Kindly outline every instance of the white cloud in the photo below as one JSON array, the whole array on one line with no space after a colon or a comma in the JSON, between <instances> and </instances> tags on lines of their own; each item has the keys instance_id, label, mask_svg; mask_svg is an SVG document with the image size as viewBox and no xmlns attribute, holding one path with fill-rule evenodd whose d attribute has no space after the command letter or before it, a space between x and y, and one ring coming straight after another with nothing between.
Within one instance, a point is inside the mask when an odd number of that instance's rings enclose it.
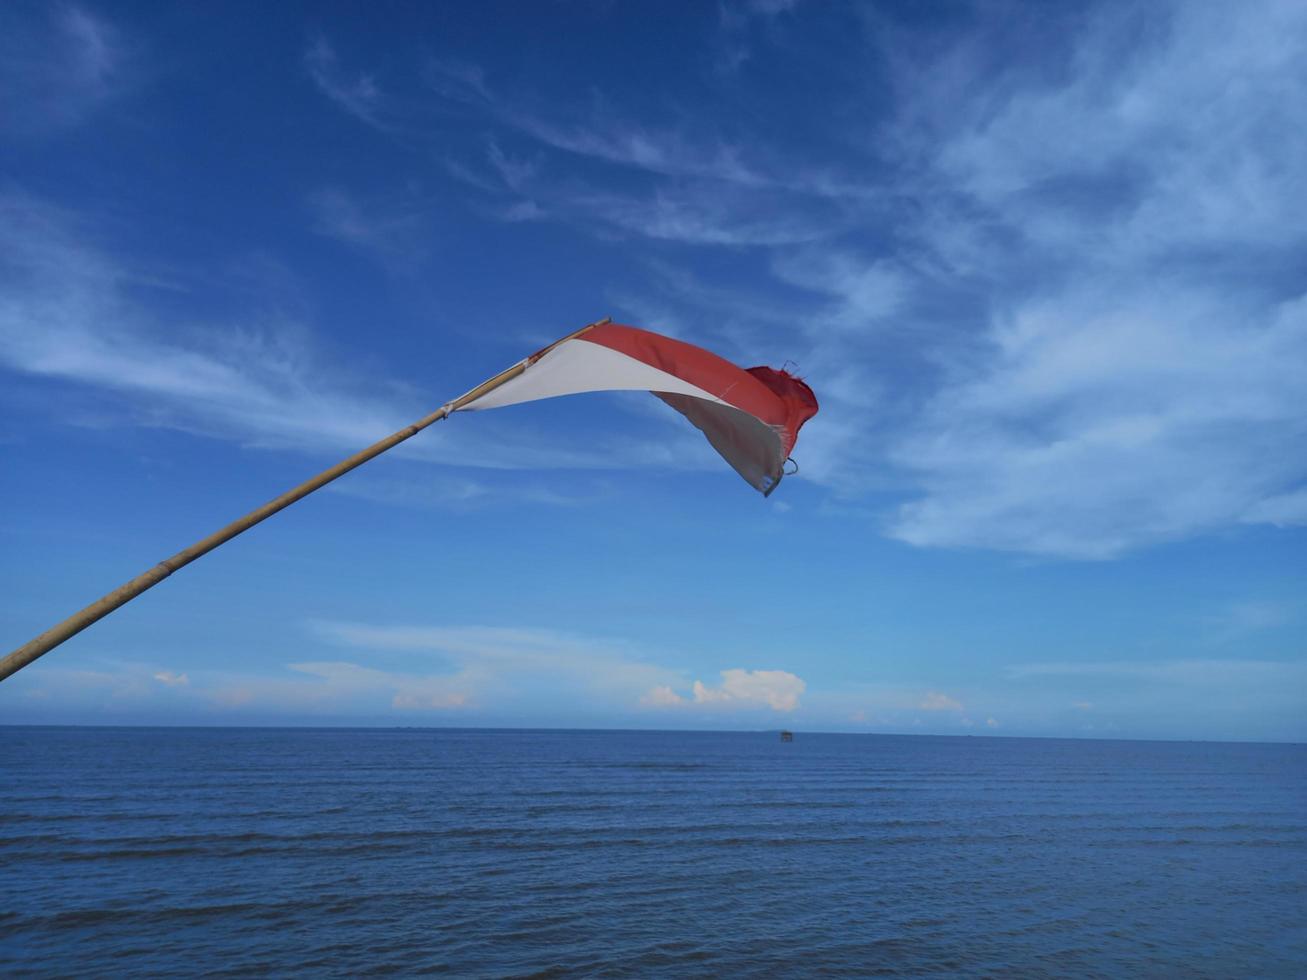
<instances>
[{"instance_id":1,"label":"white cloud","mask_svg":"<svg viewBox=\"0 0 1307 980\"><path fill-rule=\"evenodd\" d=\"M805 682L797 676L786 671L730 669L720 672L724 682L718 688L710 688L695 680L693 688L694 700L699 703L763 702L776 711L793 711L798 705L798 700L806 688Z\"/></svg>"},{"instance_id":2,"label":"white cloud","mask_svg":"<svg viewBox=\"0 0 1307 980\"><path fill-rule=\"evenodd\" d=\"M1087 558L1107 558L1141 544L1185 536L1249 519L1260 504L1303 476L1301 459L1288 448L1307 409L1307 299L1274 307L1263 322L1248 322L1246 312L1194 287L1179 294L1159 286L1148 297L1123 290L1095 298L1067 292L1053 300L1027 305L993 336L996 349L970 375L939 391L893 450L894 462L920 478L927 495L903 506L890 529L893 536L919 545L984 546Z\"/></svg>"},{"instance_id":3,"label":"white cloud","mask_svg":"<svg viewBox=\"0 0 1307 980\"><path fill-rule=\"evenodd\" d=\"M930 691L919 702L918 707L923 710L934 711L963 711L963 705L957 700L945 694L935 691Z\"/></svg>"},{"instance_id":4,"label":"white cloud","mask_svg":"<svg viewBox=\"0 0 1307 980\"><path fill-rule=\"evenodd\" d=\"M677 694L670 686L663 685L655 687L640 697L639 704L654 707L676 707L683 706L689 703L687 699Z\"/></svg>"},{"instance_id":5,"label":"white cloud","mask_svg":"<svg viewBox=\"0 0 1307 980\"><path fill-rule=\"evenodd\" d=\"M1022 226L1042 237L1042 245L1058 245L1069 230L1061 220L1046 226L1035 217L1050 201L1034 193L1054 181L1123 180L1132 176L1138 190L1134 208L1102 215L1109 245L1129 247L1114 258L1132 262L1178 243L1276 243L1299 240L1307 207L1302 195L1282 196L1303 184L1303 174L1281 169L1307 152L1307 135L1295 124L1307 92L1307 78L1301 60L1307 28L1307 14L1299 3L1271 1L1238 10L1218 5L1175 3L1162 8L1151 33L1135 37L1129 50L1122 48L1126 33L1147 26L1132 13L1108 6L1096 12L1073 52L1068 74L1057 83L1040 82L957 102L958 110L947 122L957 133L938 156L939 167L975 198L986 203L1022 209ZM1006 95L1001 103L982 106L982 98ZM1072 245L1082 247L1081 231Z\"/></svg>"},{"instance_id":6,"label":"white cloud","mask_svg":"<svg viewBox=\"0 0 1307 980\"><path fill-rule=\"evenodd\" d=\"M179 673L168 670L156 672L152 675L154 679L169 687L185 686L189 684L189 676L185 673Z\"/></svg>"},{"instance_id":7,"label":"white cloud","mask_svg":"<svg viewBox=\"0 0 1307 980\"><path fill-rule=\"evenodd\" d=\"M1307 412L1307 294L1270 271L1307 239L1307 136L1297 121L1307 109L1307 15L1299 4L1264 4L1257 16L1217 5L1180 4L1160 38L1138 38L1128 60L1122 58L1120 10L1112 7L1084 34L1061 83L1002 77L979 89L966 61L935 120L938 149L929 152L937 205L928 204L920 244L961 274L988 282L995 297L986 346L958 345L948 356L944 381L899 439L891 457L923 490L892 519L890 534L917 545L987 547L1080 558L1108 558L1139 546L1250 521L1295 523L1306 466L1296 447ZM963 229L982 243L959 254L949 214L961 201L973 216Z\"/></svg>"},{"instance_id":8,"label":"white cloud","mask_svg":"<svg viewBox=\"0 0 1307 980\"><path fill-rule=\"evenodd\" d=\"M790 672L775 670L749 670L736 668L721 671L722 685L712 688L697 680L693 683L689 698L677 694L670 686L658 686L645 693L640 700L641 704L654 707L684 707L692 705L743 708L765 705L778 712L790 712L796 709L806 686L803 680Z\"/></svg>"}]
</instances>

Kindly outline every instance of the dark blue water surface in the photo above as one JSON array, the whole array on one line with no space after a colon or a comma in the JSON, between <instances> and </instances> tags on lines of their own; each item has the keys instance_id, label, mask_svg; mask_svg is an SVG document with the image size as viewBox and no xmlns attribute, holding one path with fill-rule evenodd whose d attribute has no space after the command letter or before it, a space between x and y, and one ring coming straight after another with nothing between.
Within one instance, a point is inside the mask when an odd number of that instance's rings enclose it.
<instances>
[{"instance_id":1,"label":"dark blue water surface","mask_svg":"<svg viewBox=\"0 0 1307 980\"><path fill-rule=\"evenodd\" d=\"M1105 975L1307 976L1307 746L821 735L730 734L536 731L2 728L0 732L0 974L233 974L240 973L674 976Z\"/></svg>"}]
</instances>

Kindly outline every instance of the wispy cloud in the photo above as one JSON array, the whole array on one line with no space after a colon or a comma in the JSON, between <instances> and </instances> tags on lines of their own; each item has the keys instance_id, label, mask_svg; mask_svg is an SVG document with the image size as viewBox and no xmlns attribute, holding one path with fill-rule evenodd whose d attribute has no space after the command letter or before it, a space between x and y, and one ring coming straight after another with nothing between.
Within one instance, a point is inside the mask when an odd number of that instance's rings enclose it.
<instances>
[{"instance_id":1,"label":"wispy cloud","mask_svg":"<svg viewBox=\"0 0 1307 980\"><path fill-rule=\"evenodd\" d=\"M77 124L129 87L136 47L116 25L81 6L57 4L7 5L0 10L0 89L6 93L0 112L0 132L26 136L46 135Z\"/></svg>"},{"instance_id":2,"label":"wispy cloud","mask_svg":"<svg viewBox=\"0 0 1307 980\"><path fill-rule=\"evenodd\" d=\"M1122 65L1119 20L1107 13L1085 33L1062 83L1004 79L969 96L970 74L952 79L957 99L936 120L946 128L929 162L942 203L924 223L922 241L939 260L992 283L986 348L960 347L948 358L946 378L893 448L896 464L919 479L923 494L898 512L889 533L913 544L992 547L1081 558L1106 558L1155 541L1179 538L1273 513L1307 473L1295 446L1307 408L1307 300L1298 284L1277 276L1275 250L1299 248L1306 239L1301 214L1307 142L1292 121L1307 109L1307 74L1289 53L1307 48L1307 17L1287 5L1268 5L1252 19L1218 7L1178 5L1165 32L1136 42L1130 61ZM946 211L965 204L990 247L958 253ZM1239 86L1226 84L1233 65L1241 65ZM1250 249L1262 249L1262 261L1249 264Z\"/></svg>"},{"instance_id":3,"label":"wispy cloud","mask_svg":"<svg viewBox=\"0 0 1307 980\"><path fill-rule=\"evenodd\" d=\"M1218 5L1168 4L1143 12L1107 5L1087 13L1056 54L996 60L985 23L913 47L875 16L865 45L831 54L875 59L874 79L897 94L884 110L863 85L832 90L828 138L787 142L742 111L728 126L714 113L634 113L599 93L560 106L541 92L515 90L474 66L435 57L426 66L425 104L397 101L366 71L347 70L325 37L304 52L304 68L327 99L371 126L434 140L433 112L473 119L462 144L443 139L437 152L486 214L505 221L563 221L601 238L752 255L754 278L696 290L652 265L644 283L613 290L625 307L744 351L760 336L778 361L794 357L819 384L824 409L801 443L802 476L827 486L841 504L877 509L884 534L920 547L989 548L1062 558L1110 559L1138 548L1253 523L1283 527L1307 524L1307 465L1298 449L1307 412L1307 298L1298 272L1307 238L1307 68L1307 17L1300 5L1266 2L1250 13ZM306 439L324 369L284 324L259 325L216 347L152 327L124 301L120 268L82 248L75 259L102 272L50 273L37 319L55 323L53 308L118 306L127 325L78 334L57 322L46 345L33 330L5 356L24 370L150 393L158 420L262 443ZM311 198L316 230L384 257L408 251L417 208L384 206L348 187L330 186ZM47 32L77 53L86 90L111 89L126 47L112 27L71 7ZM349 390L339 441L356 444L362 420L408 421L404 398L362 395L342 370L327 387ZM816 10L769 3L721 7L723 27L771 30ZM490 465L542 464L546 455L500 434L467 457ZM575 451L565 465L597 464L599 455ZM124 350L154 368L126 370ZM626 462L656 453L617 447Z\"/></svg>"},{"instance_id":4,"label":"wispy cloud","mask_svg":"<svg viewBox=\"0 0 1307 980\"><path fill-rule=\"evenodd\" d=\"M1262 18L1191 4L1166 8L1165 29L1142 32L1121 49L1127 27L1118 8L1101 9L1075 38L1065 73L1000 70L968 54L969 37L915 60L891 58L903 98L878 137L885 204L872 213L858 194L841 199L851 226L875 228L870 247L853 236L771 247L773 276L816 299L794 321L804 323L804 366L822 381L822 420L805 433L803 473L852 500L890 489L909 498L887 516L886 533L917 546L990 548L1077 559L1109 559L1139 547L1247 523L1298 525L1307 520L1307 464L1296 450L1307 409L1307 295L1289 270L1305 244L1307 142L1294 120L1307 110L1307 17L1291 5L1269 4Z\"/></svg>"},{"instance_id":5,"label":"wispy cloud","mask_svg":"<svg viewBox=\"0 0 1307 980\"><path fill-rule=\"evenodd\" d=\"M426 215L429 211L426 203L412 194L404 194L393 200L365 200L341 187L325 187L308 196L308 203L313 219L313 230L321 234L372 253L389 265L402 270L413 270L426 255Z\"/></svg>"},{"instance_id":6,"label":"wispy cloud","mask_svg":"<svg viewBox=\"0 0 1307 980\"><path fill-rule=\"evenodd\" d=\"M696 245L769 246L813 241L831 236L834 229L819 215L776 206L776 201L744 203L741 194L691 183L661 188L647 195L622 195L610 193L555 191L545 205L563 216L598 223L629 234Z\"/></svg>"},{"instance_id":7,"label":"wispy cloud","mask_svg":"<svg viewBox=\"0 0 1307 980\"><path fill-rule=\"evenodd\" d=\"M528 115L500 108L499 115L521 132L555 149L668 177L704 179L755 188L777 186L777 182L757 172L742 161L740 149L717 140L702 147L691 142L682 134L672 131L653 131L641 126L610 120L606 122L594 120L569 126L551 121L541 115Z\"/></svg>"},{"instance_id":8,"label":"wispy cloud","mask_svg":"<svg viewBox=\"0 0 1307 980\"><path fill-rule=\"evenodd\" d=\"M141 276L99 248L74 216L30 196L12 191L0 197L0 368L80 385L113 397L124 423L173 428L258 448L333 453L361 448L431 411L455 391L423 393L397 379L362 374L338 362L319 346L309 325L275 316L253 316L246 322L177 326L160 320L140 298ZM557 436L549 437L504 415L485 420L457 417L396 450L397 457L494 469L611 469L617 467L699 468L711 463L695 432L672 421L661 421L670 439L651 432L644 437L597 434L585 445ZM401 502L402 495L359 484L352 491Z\"/></svg>"},{"instance_id":9,"label":"wispy cloud","mask_svg":"<svg viewBox=\"0 0 1307 980\"><path fill-rule=\"evenodd\" d=\"M313 626L318 636L331 643L374 653L396 652L437 659L453 668L464 683L482 699L489 696L486 692L524 683L548 683L598 693L630 704L644 689L679 678L678 674L643 659L628 642L539 629L468 626L464 627L384 626L321 621Z\"/></svg>"},{"instance_id":10,"label":"wispy cloud","mask_svg":"<svg viewBox=\"0 0 1307 980\"><path fill-rule=\"evenodd\" d=\"M828 161L741 125L727 138L700 120L676 128L649 122L598 97L564 111L534 95L505 94L476 67L433 59L426 80L441 99L491 126L495 135L451 168L490 199L487 214L574 223L602 236L632 236L705 248L751 248L766 255L772 283L795 294L790 346L822 382L823 414L805 435L803 472L851 502L892 489L903 501L885 513L885 534L922 547L982 547L1077 559L1109 559L1140 547L1250 522L1289 526L1307 521L1307 464L1296 450L1307 403L1307 295L1292 271L1307 237L1307 137L1297 122L1307 111L1307 17L1296 4L1265 3L1254 17L1223 6L1167 5L1144 14L1109 6L1095 9L1066 41L1065 64L1055 73L1033 56L994 65L992 34L957 32L936 46L896 51L901 34L872 17L870 39L899 98L863 135L861 180L840 179ZM662 279L629 303L692 324L720 320L721 296L688 294ZM725 26L778 23L802 10L724 6ZM855 117L866 90L833 96L840 119Z\"/></svg>"},{"instance_id":11,"label":"wispy cloud","mask_svg":"<svg viewBox=\"0 0 1307 980\"><path fill-rule=\"evenodd\" d=\"M40 671L25 672L5 693L19 701L115 710L174 709L180 706L218 717L275 715L388 717L415 712L491 713L509 719L520 709L538 716L551 703L559 714L619 716L637 705L640 695L652 686L684 684L683 673L652 662L628 641L545 629L468 626L403 626L321 621L307 624L307 638L296 645L314 653L275 667L236 669L188 664L185 671L104 657L95 670L70 670L54 664Z\"/></svg>"},{"instance_id":12,"label":"wispy cloud","mask_svg":"<svg viewBox=\"0 0 1307 980\"><path fill-rule=\"evenodd\" d=\"M906 293L920 287L919 277L893 259L862 255L847 249L814 248L781 253L773 260L773 272L783 281L826 297L829 304L819 315L819 321L809 325L809 331L825 334L832 330L865 334L878 330L901 329L901 319Z\"/></svg>"},{"instance_id":13,"label":"wispy cloud","mask_svg":"<svg viewBox=\"0 0 1307 980\"><path fill-rule=\"evenodd\" d=\"M1113 294L1088 296L1068 292L1052 300L1029 302L992 334L996 350L937 393L894 448L894 462L920 479L926 495L902 508L890 532L914 544L985 546L1087 558L1111 557L1138 545L1217 528L1242 520L1305 476L1291 447L1307 409L1301 365L1307 364L1307 307L1300 298L1256 312L1196 286L1175 291L1158 284L1144 296L1124 287Z\"/></svg>"},{"instance_id":14,"label":"wispy cloud","mask_svg":"<svg viewBox=\"0 0 1307 980\"><path fill-rule=\"evenodd\" d=\"M434 60L428 63L427 81L441 97L467 106L494 119L507 130L529 137L548 148L665 177L704 179L752 187L776 187L779 182L759 172L743 161L741 148L716 137L692 140L685 132L650 127L619 116L601 105L594 106L590 115L572 122L557 119L544 104L533 105L526 99L513 100L492 92L482 72L458 62ZM503 153L494 143L490 162L498 168L494 157Z\"/></svg>"},{"instance_id":15,"label":"wispy cloud","mask_svg":"<svg viewBox=\"0 0 1307 980\"><path fill-rule=\"evenodd\" d=\"M465 108L520 143L529 141L542 150L558 151L552 160L563 173L575 170L568 163L608 164L637 176L662 179L656 185L663 190L687 183L736 192L750 208L766 207L771 194L789 195L794 209L818 207L824 198L852 205L880 202L885 191L866 182L842 177L828 160L795 159L791 148L774 147L767 141L726 135L719 127L707 125L708 115L677 112L678 124L645 122L593 93L590 100L548 100L535 93L508 94L495 90L480 69L462 62L431 59L424 74L429 87L445 101ZM496 172L504 150L492 139L488 162ZM525 183L502 173L506 186L522 192ZM763 12L763 22L782 12L780 3ZM532 178L540 177L545 168L537 161L531 165ZM617 187L621 180L606 182Z\"/></svg>"},{"instance_id":16,"label":"wispy cloud","mask_svg":"<svg viewBox=\"0 0 1307 980\"><path fill-rule=\"evenodd\" d=\"M370 126L383 131L391 129L383 118L386 110L385 98L374 77L370 74L349 72L341 67L335 50L325 38L319 36L309 46L304 55L304 65L311 78L321 91L342 110Z\"/></svg>"},{"instance_id":17,"label":"wispy cloud","mask_svg":"<svg viewBox=\"0 0 1307 980\"><path fill-rule=\"evenodd\" d=\"M345 383L316 358L309 336L298 325L274 322L227 330L167 329L129 298L132 273L93 246L86 245L71 216L29 197L11 192L0 197L0 279L5 287L0 299L0 361L13 370L80 383L146 399L137 403L141 422L234 437L255 443L309 446L363 445L403 423L394 407L345 390Z\"/></svg>"},{"instance_id":18,"label":"wispy cloud","mask_svg":"<svg viewBox=\"0 0 1307 980\"><path fill-rule=\"evenodd\" d=\"M496 211L503 220L549 217L593 228L602 235L623 234L696 245L769 246L830 238L849 224L831 200L847 196L843 186L823 173L808 170L796 175L786 166L760 167L746 160L745 146L713 132L691 134L685 130L644 124L599 103L570 119L559 118L557 106L532 97L509 98L493 91L482 73L461 63L434 60L428 66L427 81L441 97L488 120L517 142L533 143L541 153L552 154L549 167L538 157L528 164L507 154L498 140L492 139L480 160L451 160L449 172L480 190L516 198ZM577 161L629 171L645 180L595 180L578 176Z\"/></svg>"}]
</instances>

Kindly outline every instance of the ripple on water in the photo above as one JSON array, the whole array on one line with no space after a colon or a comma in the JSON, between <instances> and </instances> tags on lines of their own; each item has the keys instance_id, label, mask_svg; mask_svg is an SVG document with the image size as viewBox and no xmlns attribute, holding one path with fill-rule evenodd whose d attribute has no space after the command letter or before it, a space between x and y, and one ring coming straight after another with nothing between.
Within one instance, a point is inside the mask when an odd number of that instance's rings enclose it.
<instances>
[{"instance_id":1,"label":"ripple on water","mask_svg":"<svg viewBox=\"0 0 1307 980\"><path fill-rule=\"evenodd\" d=\"M1300 912L1307 895L1307 751L1297 746L813 736L784 745L772 735L728 734L385 731L25 730L20 751L0 755L0 894L23 897L0 905L0 973L404 973L541 976L608 975L857 976L884 975L1307 975L1307 941Z\"/></svg>"}]
</instances>

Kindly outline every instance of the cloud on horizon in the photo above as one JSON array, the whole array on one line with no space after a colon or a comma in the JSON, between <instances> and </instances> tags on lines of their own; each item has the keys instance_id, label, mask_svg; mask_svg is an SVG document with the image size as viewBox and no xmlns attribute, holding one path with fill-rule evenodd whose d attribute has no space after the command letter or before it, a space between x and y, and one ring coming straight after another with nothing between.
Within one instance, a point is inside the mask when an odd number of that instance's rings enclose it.
<instances>
[{"instance_id":1,"label":"cloud on horizon","mask_svg":"<svg viewBox=\"0 0 1307 980\"><path fill-rule=\"evenodd\" d=\"M545 629L471 626L437 627L321 622L311 624L301 658L270 668L209 667L194 661L168 666L104 656L92 659L93 666L65 667L57 660L21 673L4 687L13 721L42 718L49 723L153 719L171 723L250 723L276 718L325 723L364 718L372 723L441 725L589 723L688 726L755 726L780 713L792 729L957 734L974 729L1003 730L1004 734L1104 733L1135 737L1185 737L1187 719L1197 713L1232 737L1275 738L1296 730L1307 667L1301 660L1215 658L1061 661L1016 664L979 673L971 684L950 694L902 680L892 683L826 682L815 686L785 669L721 669L721 683L712 686L625 641Z\"/></svg>"},{"instance_id":2,"label":"cloud on horizon","mask_svg":"<svg viewBox=\"0 0 1307 980\"><path fill-rule=\"evenodd\" d=\"M545 696L565 712L617 716L636 708L694 704L722 715L762 708L792 713L806 685L794 674L779 670L723 669L721 686L711 687L693 681L691 700L671 693L689 683L682 670L665 667L647 658L628 642L543 629L470 626L444 627L391 626L321 621L310 624L309 631L323 646L349 649L349 659L328 656L294 661L268 671L214 669L191 666L184 672L131 661L108 660L104 670L70 670L53 665L22 675L17 687L28 702L45 700L56 687L66 701L118 705L124 710L185 705L203 713L234 719L253 713L287 713L303 716L368 713L400 719L408 714L434 712L450 718L512 713L534 698Z\"/></svg>"},{"instance_id":3,"label":"cloud on horizon","mask_svg":"<svg viewBox=\"0 0 1307 980\"><path fill-rule=\"evenodd\" d=\"M918 706L921 710L934 711L955 711L959 712L963 710L963 705L955 699L945 694L935 691L930 691L923 697Z\"/></svg>"},{"instance_id":4,"label":"cloud on horizon","mask_svg":"<svg viewBox=\"0 0 1307 980\"><path fill-rule=\"evenodd\" d=\"M640 703L653 708L675 708L712 706L733 709L765 705L776 712L793 712L799 705L799 698L807 688L805 682L795 674L779 670L750 670L735 668L721 671L722 683L716 687L710 687L697 680L693 682L690 698L679 695L671 686L663 685L652 688L641 697Z\"/></svg>"}]
</instances>

